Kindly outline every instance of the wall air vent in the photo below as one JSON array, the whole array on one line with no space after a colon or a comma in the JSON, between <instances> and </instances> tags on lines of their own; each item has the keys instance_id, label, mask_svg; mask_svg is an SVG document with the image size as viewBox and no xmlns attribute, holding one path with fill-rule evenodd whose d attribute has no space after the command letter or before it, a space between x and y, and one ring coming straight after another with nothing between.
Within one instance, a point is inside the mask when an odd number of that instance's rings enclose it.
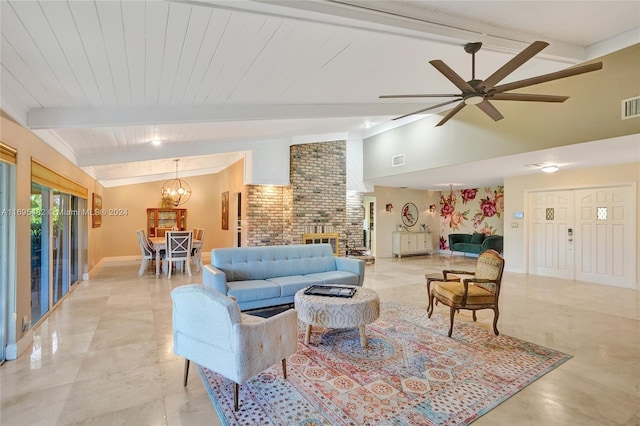
<instances>
[{"instance_id":1,"label":"wall air vent","mask_svg":"<svg viewBox=\"0 0 640 426\"><path fill-rule=\"evenodd\" d=\"M632 98L626 99L622 101L622 120L636 117L640 117L640 96Z\"/></svg>"},{"instance_id":2,"label":"wall air vent","mask_svg":"<svg viewBox=\"0 0 640 426\"><path fill-rule=\"evenodd\" d=\"M405 164L405 156L404 154L400 154L392 157L392 167L394 167L401 166Z\"/></svg>"}]
</instances>

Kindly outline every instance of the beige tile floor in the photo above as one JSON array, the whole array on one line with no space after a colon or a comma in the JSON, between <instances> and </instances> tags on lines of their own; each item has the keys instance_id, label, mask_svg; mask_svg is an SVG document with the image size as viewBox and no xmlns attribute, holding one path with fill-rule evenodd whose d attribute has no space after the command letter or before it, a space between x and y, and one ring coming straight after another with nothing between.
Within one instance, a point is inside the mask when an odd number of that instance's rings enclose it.
<instances>
[{"instance_id":1,"label":"beige tile floor","mask_svg":"<svg viewBox=\"0 0 640 426\"><path fill-rule=\"evenodd\" d=\"M31 349L0 367L0 426L27 425L220 425L219 420L197 372L192 368L187 388L182 386L183 360L172 354L170 289L183 284L200 282L201 277L178 274L170 279L156 278L151 271L141 277L137 276L138 263L108 264L90 281L81 283L54 313L35 330L35 343ZM572 359L526 388L475 422L482 425L640 425L640 291L507 272L504 277L499 326L501 333L540 344L573 355ZM474 258L435 255L397 260L379 258L376 264L366 267L365 286L377 290L383 301L394 301L419 307L427 307L423 275L447 268L473 268ZM492 311L481 311L478 315L478 325L491 329ZM456 321L472 321L469 313L461 312ZM448 315L447 307L438 306L435 314Z\"/></svg>"}]
</instances>

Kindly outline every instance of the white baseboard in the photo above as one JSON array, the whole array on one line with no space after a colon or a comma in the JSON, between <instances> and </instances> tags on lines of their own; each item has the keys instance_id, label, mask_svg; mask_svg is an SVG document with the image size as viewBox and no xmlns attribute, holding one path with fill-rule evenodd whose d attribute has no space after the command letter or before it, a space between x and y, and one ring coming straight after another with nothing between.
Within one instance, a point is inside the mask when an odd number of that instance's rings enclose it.
<instances>
[{"instance_id":1,"label":"white baseboard","mask_svg":"<svg viewBox=\"0 0 640 426\"><path fill-rule=\"evenodd\" d=\"M33 341L33 330L29 329L18 341L17 343L8 344L6 347L5 356L7 360L17 360L18 356L32 345Z\"/></svg>"}]
</instances>

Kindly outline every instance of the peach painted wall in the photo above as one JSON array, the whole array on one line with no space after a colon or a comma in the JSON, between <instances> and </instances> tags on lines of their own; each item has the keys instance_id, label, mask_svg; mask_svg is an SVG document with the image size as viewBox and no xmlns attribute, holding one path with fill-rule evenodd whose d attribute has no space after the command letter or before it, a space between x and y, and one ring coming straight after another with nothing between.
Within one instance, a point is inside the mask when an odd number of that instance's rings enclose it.
<instances>
[{"instance_id":1,"label":"peach painted wall","mask_svg":"<svg viewBox=\"0 0 640 426\"><path fill-rule=\"evenodd\" d=\"M435 203L438 207L440 191L428 191L375 186L374 192L364 194L368 198L375 198L375 222L374 226L375 238L375 257L388 258L392 256L392 234L396 229L396 225L402 224L401 211L404 204L410 202L415 204L419 212L417 224L410 228L411 231L420 231L420 224L428 225L432 233L434 251L438 251L439 219L437 212L432 213L428 211L428 206ZM393 204L392 212L387 212L385 206L389 203Z\"/></svg>"},{"instance_id":2,"label":"peach painted wall","mask_svg":"<svg viewBox=\"0 0 640 426\"><path fill-rule=\"evenodd\" d=\"M104 191L102 186L63 156L27 129L23 127L3 113L0 116L0 139L5 144L17 150L16 179L16 208L25 211L30 209L31 181L31 159L34 158L59 174L78 183L87 188L89 201L93 192L100 194ZM30 218L26 216L16 216L16 256L17 260L16 271L17 286L16 293L16 317L20 319L26 315L31 321L31 275ZM103 239L105 234L102 228L91 229L91 216L86 216L84 225L88 228L87 241L80 241L81 246L85 248L82 254L86 264L79 273L90 271L99 263L103 256ZM21 327L21 321L9 325L16 328L16 337L19 341L25 333ZM90 208L90 201L86 202L85 208Z\"/></svg>"},{"instance_id":3,"label":"peach painted wall","mask_svg":"<svg viewBox=\"0 0 640 426\"><path fill-rule=\"evenodd\" d=\"M240 160L219 173L192 177L182 177L191 187L192 195L189 201L178 207L187 209L187 230L196 227L205 228L205 239L203 250L205 254L213 248L220 247L228 247L233 245L233 212L230 213L229 230L221 230L221 198L223 192L229 191L231 208L233 210L234 194L244 191L243 177L244 173L244 161ZM164 180L124 186L105 188L103 199L103 208L108 211L110 209L126 210L127 214L122 216L108 216L103 218L102 230L110 237L104 239L103 253L105 257L140 256L140 250L135 233L136 229L146 229L146 208L162 208L161 190Z\"/></svg>"}]
</instances>

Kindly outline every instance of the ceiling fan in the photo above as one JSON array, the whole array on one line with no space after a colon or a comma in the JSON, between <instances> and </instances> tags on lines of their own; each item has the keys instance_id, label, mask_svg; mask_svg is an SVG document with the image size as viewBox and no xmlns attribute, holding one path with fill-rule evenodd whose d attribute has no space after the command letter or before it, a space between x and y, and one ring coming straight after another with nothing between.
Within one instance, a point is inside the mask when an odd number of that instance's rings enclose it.
<instances>
[{"instance_id":1,"label":"ceiling fan","mask_svg":"<svg viewBox=\"0 0 640 426\"><path fill-rule=\"evenodd\" d=\"M472 55L472 79L467 82L441 60L431 60L431 64L460 90L460 94L427 94L383 95L378 97L382 99L392 98L453 97L457 98L448 101L409 113L393 119L395 120L441 107L452 103L459 102L436 126L441 126L467 105L475 105L495 121L505 118L489 101L496 100L548 102L563 102L570 97L565 96L513 93L505 93L512 90L602 69L602 62L593 63L496 86L502 80L550 44L542 41L535 41L500 68L485 80L475 79L475 55L482 46L482 42L467 43L464 47L465 51Z\"/></svg>"}]
</instances>

